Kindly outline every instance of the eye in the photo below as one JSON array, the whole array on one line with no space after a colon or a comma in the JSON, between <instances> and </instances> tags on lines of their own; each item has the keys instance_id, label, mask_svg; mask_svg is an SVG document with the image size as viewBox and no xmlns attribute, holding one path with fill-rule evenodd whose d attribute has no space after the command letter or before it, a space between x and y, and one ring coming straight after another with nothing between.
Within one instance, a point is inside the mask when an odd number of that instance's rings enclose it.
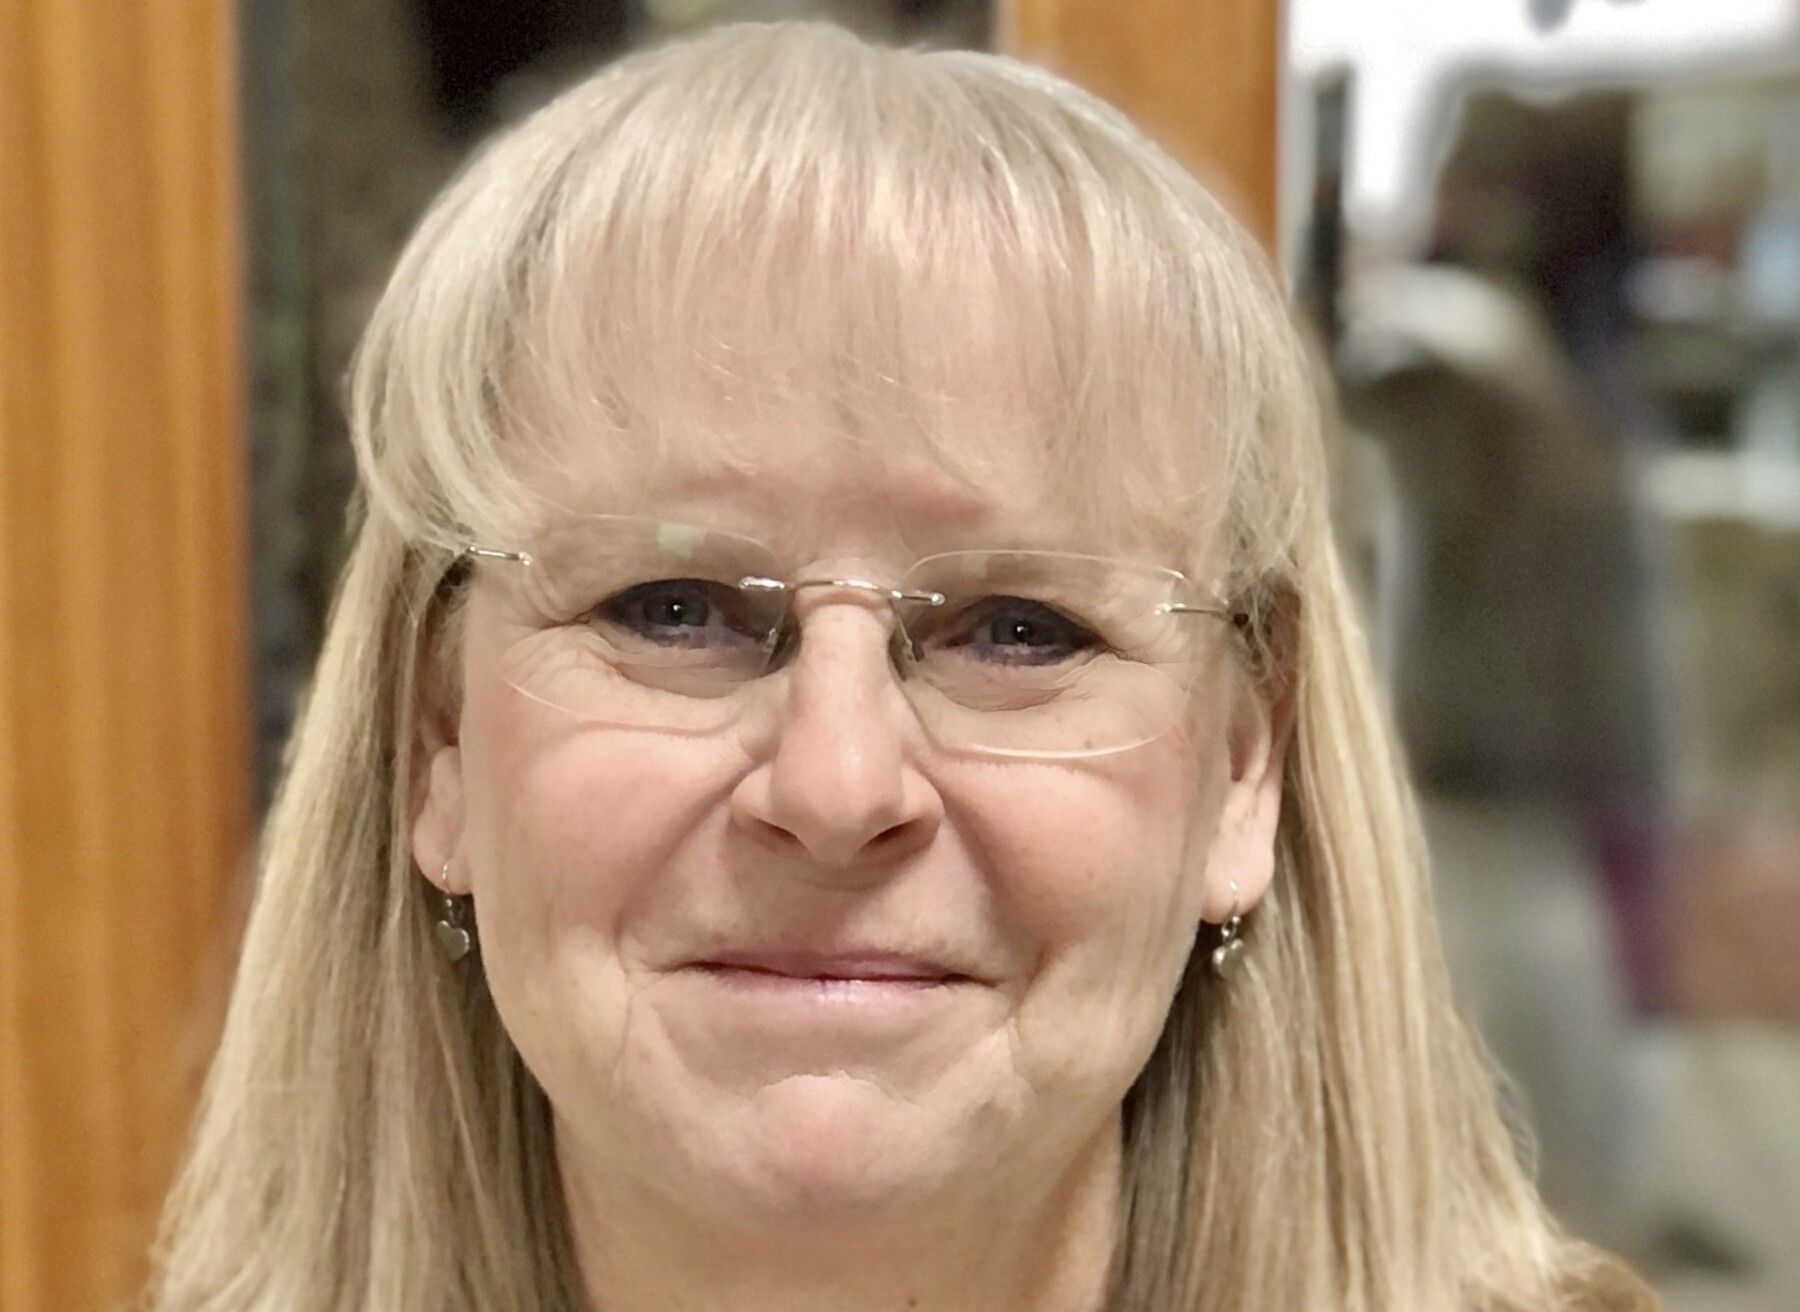
<instances>
[{"instance_id":1,"label":"eye","mask_svg":"<svg viewBox=\"0 0 1800 1312\"><path fill-rule=\"evenodd\" d=\"M633 586L611 596L588 612L588 622L629 643L679 648L738 646L762 642L766 629L743 594L730 585L711 580L687 578L651 581Z\"/></svg>"},{"instance_id":2,"label":"eye","mask_svg":"<svg viewBox=\"0 0 1800 1312\"><path fill-rule=\"evenodd\" d=\"M957 655L991 664L1017 666L1040 666L1068 662L1103 646L1096 634L1083 624L1046 603L1014 596L992 596L976 599L949 615L919 644L927 655L932 651L954 651Z\"/></svg>"}]
</instances>

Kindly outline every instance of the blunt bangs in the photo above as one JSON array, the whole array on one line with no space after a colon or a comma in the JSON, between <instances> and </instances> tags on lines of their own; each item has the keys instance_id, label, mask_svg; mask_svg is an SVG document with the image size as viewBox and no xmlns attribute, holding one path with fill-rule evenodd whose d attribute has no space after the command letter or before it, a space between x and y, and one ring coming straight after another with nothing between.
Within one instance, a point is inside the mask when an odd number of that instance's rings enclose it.
<instances>
[{"instance_id":1,"label":"blunt bangs","mask_svg":"<svg viewBox=\"0 0 1800 1312\"><path fill-rule=\"evenodd\" d=\"M919 451L967 485L1002 476L1018 445L997 450L989 435L1024 430L1047 483L1066 490L1073 514L1147 526L1191 563L1241 576L1263 576L1289 555L1295 524L1255 465L1303 454L1306 416L1286 412L1311 391L1276 281L1210 196L1111 109L1055 80L990 55L880 50L827 27L732 29L620 61L503 135L478 157L422 223L374 317L352 380L353 429L373 507L413 539L451 549L468 539L518 541L546 509L533 487L567 488L570 464L614 499L628 498L631 479L669 466L754 465L728 417L802 396L828 399L836 424L817 439ZM558 477L527 478L548 461Z\"/></svg>"}]
</instances>

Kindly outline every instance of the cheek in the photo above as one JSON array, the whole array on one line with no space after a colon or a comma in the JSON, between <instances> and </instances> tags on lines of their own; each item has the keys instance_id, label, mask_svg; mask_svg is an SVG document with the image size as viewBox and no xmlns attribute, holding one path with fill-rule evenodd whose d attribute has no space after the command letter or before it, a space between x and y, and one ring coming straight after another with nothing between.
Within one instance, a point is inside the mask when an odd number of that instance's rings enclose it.
<instances>
[{"instance_id":1,"label":"cheek","mask_svg":"<svg viewBox=\"0 0 1800 1312\"><path fill-rule=\"evenodd\" d=\"M1038 955L1016 1014L1014 1036L1030 1080L1046 1084L1074 1078L1104 1083L1106 1095L1122 1094L1155 1043L1193 943L1201 912L1205 845L1216 817L1218 790L1202 781L1192 740L1172 737L1135 752L1067 767L1011 765L997 769L958 808L1006 911Z\"/></svg>"},{"instance_id":2,"label":"cheek","mask_svg":"<svg viewBox=\"0 0 1800 1312\"><path fill-rule=\"evenodd\" d=\"M996 769L980 791L964 792L966 820L1005 895L1030 922L1042 941L1072 947L1103 942L1111 936L1168 930L1170 917L1198 916L1203 851L1217 813L1220 790L1200 768L1192 739L1171 737L1115 757L1067 765L1010 765Z\"/></svg>"},{"instance_id":3,"label":"cheek","mask_svg":"<svg viewBox=\"0 0 1800 1312\"><path fill-rule=\"evenodd\" d=\"M465 733L465 755L472 778L468 803L470 856L478 890L497 905L535 901L555 921L599 929L622 918L636 900L656 888L658 874L673 866L678 849L696 840L725 814L724 801L741 764L716 742L610 728L575 726L552 715L511 714Z\"/></svg>"},{"instance_id":4,"label":"cheek","mask_svg":"<svg viewBox=\"0 0 1800 1312\"><path fill-rule=\"evenodd\" d=\"M656 946L642 941L641 928L666 922L656 909L678 897L666 873L681 866L680 848L706 839L708 825L716 825L735 765L715 743L581 726L512 699L502 690L490 701L471 695L463 724L467 809L464 842L474 886L483 965L494 1000L527 1061L547 1085L563 1083L549 1067L575 1063L586 1069L563 1074L587 1082L616 1057Z\"/></svg>"}]
</instances>

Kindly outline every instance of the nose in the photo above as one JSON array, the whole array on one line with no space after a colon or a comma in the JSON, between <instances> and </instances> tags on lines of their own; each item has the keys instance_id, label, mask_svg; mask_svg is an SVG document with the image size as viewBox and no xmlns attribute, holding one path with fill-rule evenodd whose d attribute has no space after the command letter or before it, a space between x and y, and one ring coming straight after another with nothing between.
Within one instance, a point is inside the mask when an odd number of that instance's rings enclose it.
<instances>
[{"instance_id":1,"label":"nose","mask_svg":"<svg viewBox=\"0 0 1800 1312\"><path fill-rule=\"evenodd\" d=\"M732 819L759 842L834 871L890 863L928 846L943 817L942 798L918 766L913 748L921 734L889 663L891 620L886 604L852 597L847 604L808 605L800 649L784 673L779 715L764 752L732 793Z\"/></svg>"}]
</instances>

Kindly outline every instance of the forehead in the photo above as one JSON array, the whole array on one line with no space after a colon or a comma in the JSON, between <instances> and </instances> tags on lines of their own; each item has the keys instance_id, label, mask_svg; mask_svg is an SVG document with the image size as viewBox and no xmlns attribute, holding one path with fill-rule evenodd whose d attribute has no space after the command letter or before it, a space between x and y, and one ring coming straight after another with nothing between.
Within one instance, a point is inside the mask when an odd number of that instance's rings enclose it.
<instances>
[{"instance_id":1,"label":"forehead","mask_svg":"<svg viewBox=\"0 0 1800 1312\"><path fill-rule=\"evenodd\" d=\"M1196 516L1192 419L1150 398L1152 362L1141 359L1132 379L1095 364L1098 326L1060 304L1058 285L992 250L965 248L914 261L872 259L831 244L786 247L745 269L720 255L701 295L624 319L568 290L529 353L531 371L514 380L525 441L514 443L514 462L551 518L589 513L650 514L721 527L807 552L820 537L881 530L930 550L1010 544L1141 555L1185 567Z\"/></svg>"},{"instance_id":2,"label":"forehead","mask_svg":"<svg viewBox=\"0 0 1800 1312\"><path fill-rule=\"evenodd\" d=\"M1057 452L1058 438L1028 398L996 386L997 372L985 371L967 392L936 391L925 404L870 410L848 404L840 392L823 388L741 389L699 410L694 428L643 433L626 428L565 436L538 447L527 480L544 508L538 528L548 532L593 514L647 516L715 528L764 541L783 557L796 562L838 553L912 557L971 547L1065 550L1181 564L1182 535L1173 525L1128 504L1127 496L1074 478Z\"/></svg>"}]
</instances>

